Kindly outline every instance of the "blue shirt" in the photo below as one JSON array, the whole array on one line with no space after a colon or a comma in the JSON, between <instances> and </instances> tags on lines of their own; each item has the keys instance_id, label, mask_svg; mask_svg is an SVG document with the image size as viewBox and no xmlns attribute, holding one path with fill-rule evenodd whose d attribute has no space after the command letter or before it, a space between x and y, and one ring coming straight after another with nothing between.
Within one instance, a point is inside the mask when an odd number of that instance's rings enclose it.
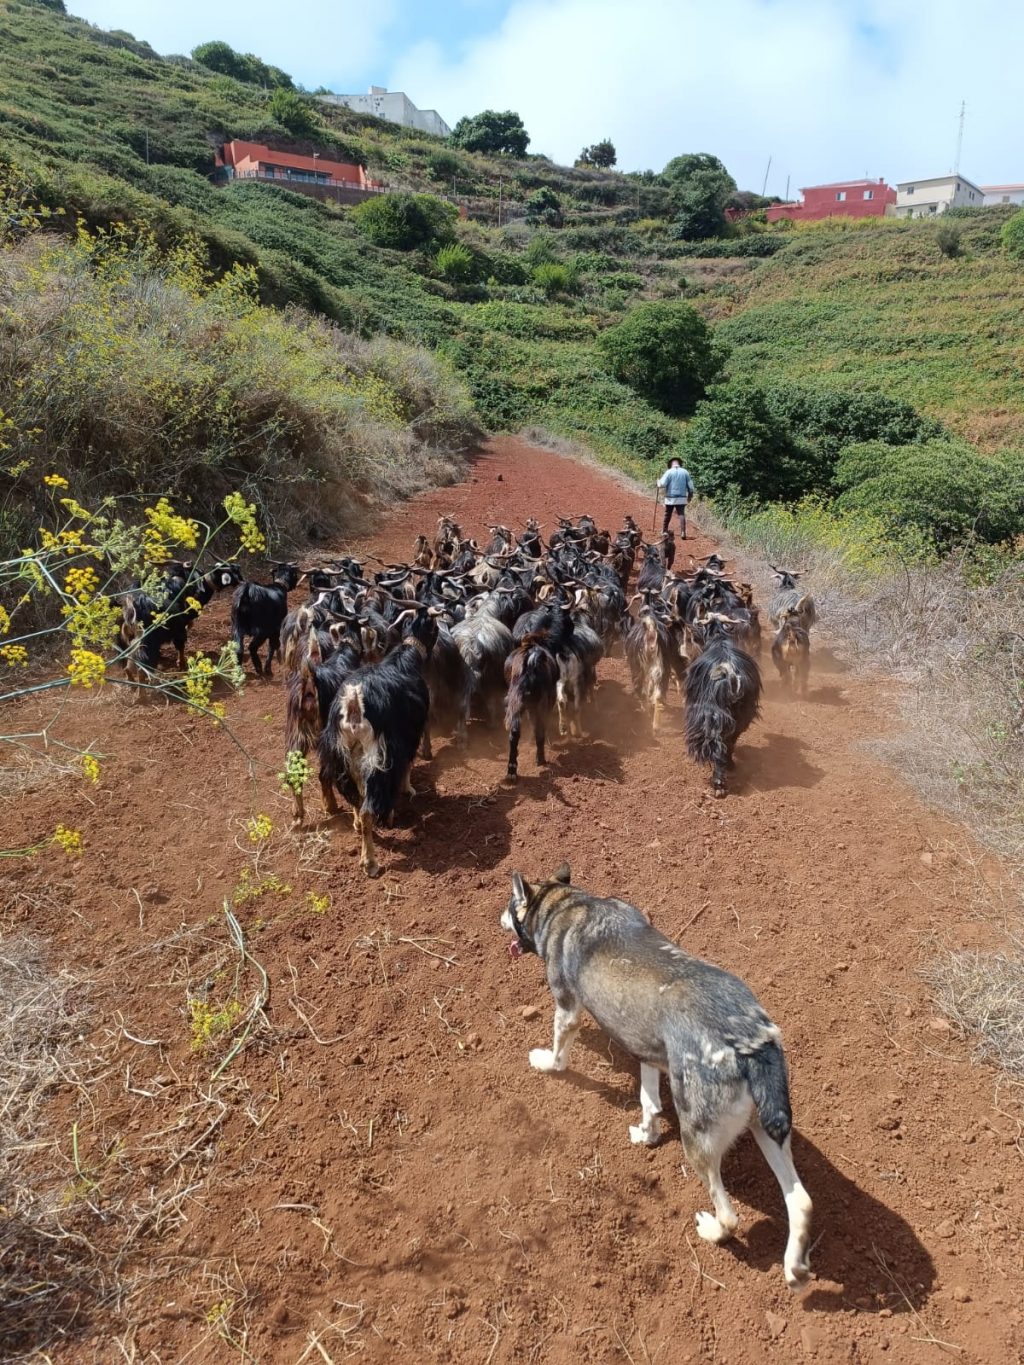
<instances>
[{"instance_id":1,"label":"blue shirt","mask_svg":"<svg viewBox=\"0 0 1024 1365\"><path fill-rule=\"evenodd\" d=\"M685 468L679 467L670 467L661 476L658 481L658 487L665 490L664 502L666 506L684 504L689 497L694 495L695 489L691 476Z\"/></svg>"}]
</instances>

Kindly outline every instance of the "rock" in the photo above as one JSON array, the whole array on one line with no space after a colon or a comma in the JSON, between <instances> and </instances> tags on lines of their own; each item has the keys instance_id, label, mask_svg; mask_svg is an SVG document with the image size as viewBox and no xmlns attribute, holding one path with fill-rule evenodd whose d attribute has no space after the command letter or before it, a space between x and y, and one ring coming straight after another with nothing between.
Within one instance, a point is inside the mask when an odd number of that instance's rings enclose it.
<instances>
[{"instance_id":1,"label":"rock","mask_svg":"<svg viewBox=\"0 0 1024 1365\"><path fill-rule=\"evenodd\" d=\"M939 1017L934 1017L929 1020L928 1026L931 1031L940 1034L948 1034L952 1032L952 1024L946 1019Z\"/></svg>"},{"instance_id":2,"label":"rock","mask_svg":"<svg viewBox=\"0 0 1024 1365\"><path fill-rule=\"evenodd\" d=\"M956 1285L952 1290L952 1298L958 1303L964 1304L970 1302L971 1296L968 1290L964 1286Z\"/></svg>"},{"instance_id":3,"label":"rock","mask_svg":"<svg viewBox=\"0 0 1024 1365\"><path fill-rule=\"evenodd\" d=\"M768 1332L773 1339L778 1339L783 1333L788 1325L787 1319L780 1315L769 1311L765 1315Z\"/></svg>"},{"instance_id":4,"label":"rock","mask_svg":"<svg viewBox=\"0 0 1024 1365\"><path fill-rule=\"evenodd\" d=\"M932 867L934 860L934 856L930 851L926 851L919 855L921 864L927 867Z\"/></svg>"},{"instance_id":5,"label":"rock","mask_svg":"<svg viewBox=\"0 0 1024 1365\"><path fill-rule=\"evenodd\" d=\"M822 1338L820 1329L808 1324L801 1328L800 1339L804 1352L808 1355L814 1355L820 1346Z\"/></svg>"},{"instance_id":6,"label":"rock","mask_svg":"<svg viewBox=\"0 0 1024 1365\"><path fill-rule=\"evenodd\" d=\"M935 1233L938 1237L949 1239L955 1236L956 1232L956 1228L954 1222L950 1219L946 1219L936 1226Z\"/></svg>"},{"instance_id":7,"label":"rock","mask_svg":"<svg viewBox=\"0 0 1024 1365\"><path fill-rule=\"evenodd\" d=\"M534 1005L523 1006L520 1012L521 1016L524 1021L531 1021L537 1019L540 1014L540 1009Z\"/></svg>"},{"instance_id":8,"label":"rock","mask_svg":"<svg viewBox=\"0 0 1024 1365\"><path fill-rule=\"evenodd\" d=\"M465 1042L466 1046L472 1049L477 1050L482 1047L482 1040L477 1033L473 1032L466 1036Z\"/></svg>"}]
</instances>

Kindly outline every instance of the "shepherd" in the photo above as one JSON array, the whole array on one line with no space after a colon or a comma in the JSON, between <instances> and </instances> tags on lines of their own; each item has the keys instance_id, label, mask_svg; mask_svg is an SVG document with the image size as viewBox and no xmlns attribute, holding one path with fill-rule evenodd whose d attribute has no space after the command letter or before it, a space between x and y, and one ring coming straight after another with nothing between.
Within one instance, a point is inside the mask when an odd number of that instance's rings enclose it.
<instances>
[{"instance_id":1,"label":"shepherd","mask_svg":"<svg viewBox=\"0 0 1024 1365\"><path fill-rule=\"evenodd\" d=\"M666 469L657 482L657 488L665 490L663 532L669 531L673 511L677 512L681 529L681 538L686 540L686 506L695 494L695 488L691 477L678 457L671 457L668 462Z\"/></svg>"}]
</instances>

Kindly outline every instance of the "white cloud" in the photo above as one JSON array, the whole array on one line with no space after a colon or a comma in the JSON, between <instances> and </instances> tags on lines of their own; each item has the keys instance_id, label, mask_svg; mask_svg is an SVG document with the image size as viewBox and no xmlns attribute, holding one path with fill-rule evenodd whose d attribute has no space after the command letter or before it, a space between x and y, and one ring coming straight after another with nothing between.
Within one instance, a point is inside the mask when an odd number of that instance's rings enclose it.
<instances>
[{"instance_id":1,"label":"white cloud","mask_svg":"<svg viewBox=\"0 0 1024 1365\"><path fill-rule=\"evenodd\" d=\"M310 89L321 84L340 90L353 81L360 90L366 71L387 58L385 39L398 14L399 0L298 0L289 7L258 0L223 0L215 8L196 0L70 0L69 11L102 27L125 29L163 53L187 52L204 41L223 40L240 52L253 52L269 63L279 66Z\"/></svg>"},{"instance_id":2,"label":"white cloud","mask_svg":"<svg viewBox=\"0 0 1024 1365\"><path fill-rule=\"evenodd\" d=\"M1024 180L1024 153L1013 108L1024 41L1024 8L995 0L976 0L967 15L958 0L674 0L514 0L497 29L452 51L428 41L395 56L389 70L390 88L404 89L418 105L436 107L450 122L486 107L517 109L533 137L531 148L571 162L582 145L609 134L618 148L620 168L660 168L671 156L688 151L711 151L721 156L742 186L760 189L770 155L769 192L783 193L789 175L793 187L866 174L891 180L944 173L952 164L960 99L968 101L961 171L979 181Z\"/></svg>"}]
</instances>

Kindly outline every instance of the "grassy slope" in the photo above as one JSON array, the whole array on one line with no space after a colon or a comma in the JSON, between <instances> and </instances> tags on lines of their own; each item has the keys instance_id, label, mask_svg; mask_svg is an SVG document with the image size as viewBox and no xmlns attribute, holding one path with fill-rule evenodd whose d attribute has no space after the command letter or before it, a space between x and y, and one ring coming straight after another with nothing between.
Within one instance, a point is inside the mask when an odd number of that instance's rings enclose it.
<instances>
[{"instance_id":1,"label":"grassy slope","mask_svg":"<svg viewBox=\"0 0 1024 1365\"><path fill-rule=\"evenodd\" d=\"M711 315L722 318L720 331L733 347L732 369L764 379L793 379L851 388L873 387L909 401L984 448L1024 447L1024 269L1000 251L997 236L1006 211L995 209L961 221L963 254L950 260L937 249L935 223L895 223L864 230L821 229L800 234L779 253L736 277L716 296L707 297Z\"/></svg>"},{"instance_id":2,"label":"grassy slope","mask_svg":"<svg viewBox=\"0 0 1024 1365\"><path fill-rule=\"evenodd\" d=\"M461 290L441 281L425 255L378 250L359 235L344 210L251 182L215 191L205 177L213 159L209 135L283 134L268 118L264 91L208 72L184 58L161 58L128 35L111 35L25 0L0 0L0 48L14 56L0 66L0 145L26 167L41 194L99 223L125 217L145 218L164 240L198 232L219 266L238 260L256 265L265 302L299 304L366 335L380 332L446 351L466 378L483 419L495 428L539 424L587 441L608 457L627 463L657 456L680 430L602 371L592 339L638 297L678 297L682 279L734 349L732 371L840 386L877 387L912 402L987 448L1024 444L1024 402L1020 390L1024 275L997 250L998 210L963 223L965 255L949 261L937 249L934 223L890 224L862 232L832 228L799 234L769 260L676 260L663 235L642 237L614 220L636 205L637 182L611 172L576 172L537 158L522 162L459 153L458 189L485 223L501 192L513 215L533 187L548 184L562 197L571 228L552 235L559 255L582 262L582 296L549 302L532 284L484 284ZM432 174L429 158L444 147L437 139L324 105L321 143L362 159L393 188L441 191L451 183ZM524 279L522 252L530 233L520 224L501 230L469 222L459 234L493 266L510 262ZM640 213L656 210L659 188L640 186Z\"/></svg>"}]
</instances>

